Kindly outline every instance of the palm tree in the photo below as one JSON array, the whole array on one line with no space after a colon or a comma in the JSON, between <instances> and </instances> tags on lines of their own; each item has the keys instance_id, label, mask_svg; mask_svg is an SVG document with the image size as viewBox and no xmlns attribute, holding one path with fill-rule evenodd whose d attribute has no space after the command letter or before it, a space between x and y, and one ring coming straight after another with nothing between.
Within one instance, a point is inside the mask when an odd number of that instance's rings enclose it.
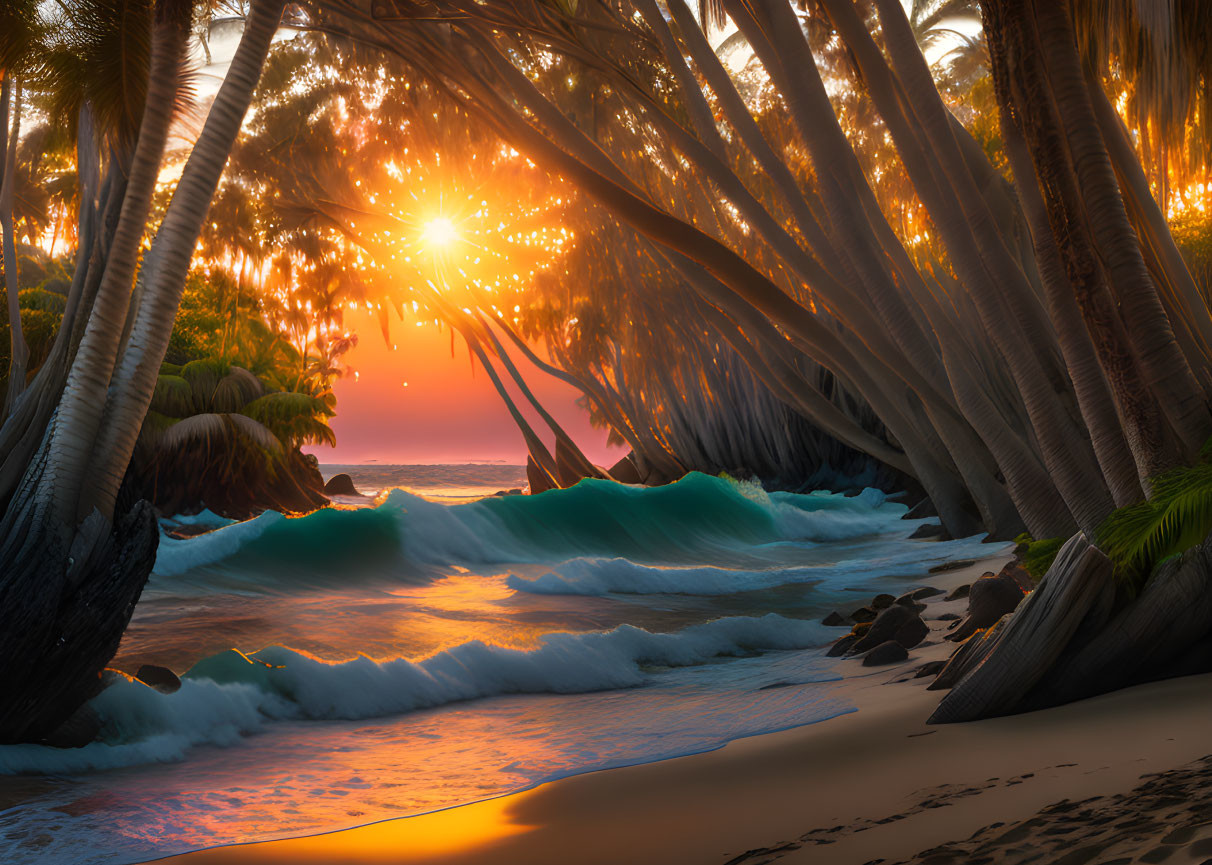
<instances>
[{"instance_id":1,"label":"palm tree","mask_svg":"<svg viewBox=\"0 0 1212 865\"><path fill-rule=\"evenodd\" d=\"M17 0L0 11L0 227L10 341L10 356L7 391L1 416L7 415L25 386L29 350L24 338L17 295L19 290L19 268L15 246L13 215L14 194L17 183L17 152L20 142L23 88L22 79L34 64L42 36L36 3L31 0Z\"/></svg>"},{"instance_id":2,"label":"palm tree","mask_svg":"<svg viewBox=\"0 0 1212 865\"><path fill-rule=\"evenodd\" d=\"M284 4L270 0L255 3L233 65L183 173L167 215L139 276L145 284L132 311L127 308L169 122L181 92L181 68L193 9L189 0L160 0L152 10L142 3L83 5L81 10L107 12L109 24L148 23L118 33L137 48L139 33L150 33L150 58L141 77L146 91L141 104L100 98L102 89L130 79L120 75L76 89L81 181L81 248L60 334L49 360L0 426L0 440L5 443L0 492L0 558L6 565L0 587L4 624L0 629L1 686L10 697L0 709L0 741L22 741L48 734L99 687L98 671L113 654L153 562L157 535L153 514L146 502L118 507L118 490L155 387L187 269L210 198L243 117ZM99 180L88 137L94 120L104 123L108 148L101 158L106 172ZM78 71L97 57L62 57L58 73ZM113 30L81 28L91 38ZM118 58L134 66L138 51Z\"/></svg>"}]
</instances>

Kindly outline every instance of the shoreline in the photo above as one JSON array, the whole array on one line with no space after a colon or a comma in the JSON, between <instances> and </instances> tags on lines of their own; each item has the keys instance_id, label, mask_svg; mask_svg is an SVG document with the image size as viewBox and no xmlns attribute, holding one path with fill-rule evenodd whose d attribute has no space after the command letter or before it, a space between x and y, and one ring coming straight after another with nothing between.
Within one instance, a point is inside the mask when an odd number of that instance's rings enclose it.
<instances>
[{"instance_id":1,"label":"shoreline","mask_svg":"<svg viewBox=\"0 0 1212 865\"><path fill-rule=\"evenodd\" d=\"M947 624L937 616L966 609L966 600L945 602L942 595L926 601L931 635L904 662L857 671L858 660L837 659L845 679L831 684L833 696L856 708L829 720L735 740L715 750L626 767L581 773L508 794L432 812L296 838L226 846L155 860L190 865L239 865L259 863L565 862L574 848L580 861L757 863L769 861L843 863L907 857L929 847L963 838L991 823L1022 819L1067 794L1084 798L1130 788L1143 772L1171 769L1212 752L1212 743L1191 735L1168 736L1139 761L1120 761L1105 746L1122 748L1121 735L1132 738L1131 717L1148 712L1139 694L1156 694L1163 704L1199 706L1196 712L1174 712L1174 718L1201 720L1212 703L1191 693L1193 678L1156 683L1060 708L966 725L927 727L924 722L942 695L924 690L931 678L911 678L921 664L946 658L954 646L942 640ZM947 591L1011 560L1001 554L977 561L967 567L928 575L920 581ZM1083 737L1081 728L1102 726L1113 719L1106 736ZM1026 764L1005 757L1021 748ZM578 849L592 839L597 849ZM1051 763L1038 757L1052 752Z\"/></svg>"},{"instance_id":2,"label":"shoreline","mask_svg":"<svg viewBox=\"0 0 1212 865\"><path fill-rule=\"evenodd\" d=\"M1185 766L1212 751L1205 720L1212 705L1212 674L1144 685L1054 709L952 727L927 727L923 722L938 699L921 685L884 687L866 677L869 692L858 712L816 724L735 741L713 752L574 776L519 793L428 814L295 839L219 848L157 860L182 865L263 865L267 863L400 863L483 863L557 865L568 862L695 863L750 865L777 860L788 865L860 865L874 860L901 861L933 847L965 839L988 826L1026 820L1053 803L1123 794L1147 774Z\"/></svg>"}]
</instances>

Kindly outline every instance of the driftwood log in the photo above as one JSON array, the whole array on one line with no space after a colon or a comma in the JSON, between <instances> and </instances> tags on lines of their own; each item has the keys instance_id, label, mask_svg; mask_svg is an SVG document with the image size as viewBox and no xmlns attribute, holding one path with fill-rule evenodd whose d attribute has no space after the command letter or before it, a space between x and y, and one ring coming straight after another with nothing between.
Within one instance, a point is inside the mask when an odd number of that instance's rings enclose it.
<instances>
[{"instance_id":1,"label":"driftwood log","mask_svg":"<svg viewBox=\"0 0 1212 865\"><path fill-rule=\"evenodd\" d=\"M932 724L965 721L1049 707L1148 681L1212 670L1212 538L1158 566L1138 595L1132 596L1114 581L1112 563L1080 533L1067 541L1046 575L1015 611L986 632L976 634L960 647L931 687L951 688L929 720Z\"/></svg>"}]
</instances>

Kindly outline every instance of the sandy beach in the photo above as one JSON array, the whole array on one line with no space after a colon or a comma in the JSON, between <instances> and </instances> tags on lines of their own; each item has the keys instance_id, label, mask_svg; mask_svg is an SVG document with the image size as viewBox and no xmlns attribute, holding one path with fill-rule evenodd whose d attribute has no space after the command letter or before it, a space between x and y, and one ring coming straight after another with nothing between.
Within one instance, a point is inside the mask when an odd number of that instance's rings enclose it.
<instances>
[{"instance_id":1,"label":"sandy beach","mask_svg":"<svg viewBox=\"0 0 1212 865\"><path fill-rule=\"evenodd\" d=\"M932 636L905 661L856 675L857 660L839 661L849 677L835 691L858 711L818 724L733 742L719 751L568 778L521 793L438 812L318 836L209 850L161 860L185 865L254 865L258 863L484 863L554 865L569 863L660 863L854 865L876 862L1202 862L1212 855L1212 804L1197 801L1208 764L1191 765L1212 752L1207 720L1212 708L1212 676L1192 677L1142 686L1055 709L963 725L927 726L925 720L940 698L912 673L925 662L945 657L953 645L941 639L947 625L936 617L964 603L932 601L923 615L931 623ZM1001 563L992 559L967 570L938 575L935 586L958 585Z\"/></svg>"}]
</instances>

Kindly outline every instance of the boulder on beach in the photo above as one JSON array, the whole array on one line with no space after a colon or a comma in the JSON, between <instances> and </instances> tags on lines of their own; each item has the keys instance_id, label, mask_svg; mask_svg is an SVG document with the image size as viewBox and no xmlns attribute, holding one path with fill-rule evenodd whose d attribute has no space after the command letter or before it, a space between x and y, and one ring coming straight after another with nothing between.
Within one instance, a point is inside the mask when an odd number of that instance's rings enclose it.
<instances>
[{"instance_id":1,"label":"boulder on beach","mask_svg":"<svg viewBox=\"0 0 1212 865\"><path fill-rule=\"evenodd\" d=\"M849 614L852 621L859 622L869 622L874 620L877 615L876 611L868 607L861 607Z\"/></svg>"},{"instance_id":2,"label":"boulder on beach","mask_svg":"<svg viewBox=\"0 0 1212 865\"><path fill-rule=\"evenodd\" d=\"M895 640L889 640L871 649L863 658L863 666L873 666L890 664L907 660L908 654L907 649Z\"/></svg>"},{"instance_id":3,"label":"boulder on beach","mask_svg":"<svg viewBox=\"0 0 1212 865\"><path fill-rule=\"evenodd\" d=\"M1031 587L1030 577L1015 563L1009 563L997 574L987 573L970 586L968 615L947 639L957 642L963 641L977 631L991 626L1006 614L1014 611Z\"/></svg>"},{"instance_id":4,"label":"boulder on beach","mask_svg":"<svg viewBox=\"0 0 1212 865\"><path fill-rule=\"evenodd\" d=\"M881 612L865 635L851 647L851 654L857 654L867 651L889 640L894 640L908 650L923 642L930 630L915 610L905 606L893 604Z\"/></svg>"},{"instance_id":5,"label":"boulder on beach","mask_svg":"<svg viewBox=\"0 0 1212 865\"><path fill-rule=\"evenodd\" d=\"M842 626L846 624L846 618L836 610L830 613L822 620L822 624L829 626Z\"/></svg>"},{"instance_id":6,"label":"boulder on beach","mask_svg":"<svg viewBox=\"0 0 1212 865\"><path fill-rule=\"evenodd\" d=\"M886 608L892 605L896 599L892 594L882 593L876 595L872 600L870 605L871 609L878 611Z\"/></svg>"},{"instance_id":7,"label":"boulder on beach","mask_svg":"<svg viewBox=\"0 0 1212 865\"><path fill-rule=\"evenodd\" d=\"M974 560L958 560L940 564L929 569L930 574L943 573L963 569L977 564Z\"/></svg>"},{"instance_id":8,"label":"boulder on beach","mask_svg":"<svg viewBox=\"0 0 1212 865\"><path fill-rule=\"evenodd\" d=\"M971 584L964 583L952 590L944 599L946 601L951 601L963 599L968 597L971 589Z\"/></svg>"},{"instance_id":9,"label":"boulder on beach","mask_svg":"<svg viewBox=\"0 0 1212 865\"><path fill-rule=\"evenodd\" d=\"M838 657L846 653L860 638L857 634L851 633L844 636L834 643L827 652L827 657Z\"/></svg>"},{"instance_id":10,"label":"boulder on beach","mask_svg":"<svg viewBox=\"0 0 1212 865\"><path fill-rule=\"evenodd\" d=\"M925 609L925 604L921 603L915 599L913 593L907 593L895 599L895 604L913 609L919 612Z\"/></svg>"},{"instance_id":11,"label":"boulder on beach","mask_svg":"<svg viewBox=\"0 0 1212 865\"><path fill-rule=\"evenodd\" d=\"M920 525L909 537L909 539L939 541L950 540L951 536L941 524L933 523Z\"/></svg>"},{"instance_id":12,"label":"boulder on beach","mask_svg":"<svg viewBox=\"0 0 1212 865\"><path fill-rule=\"evenodd\" d=\"M324 486L324 492L329 495L338 495L357 496L362 494L355 487L350 475L345 473L340 473L335 475L326 482Z\"/></svg>"},{"instance_id":13,"label":"boulder on beach","mask_svg":"<svg viewBox=\"0 0 1212 865\"><path fill-rule=\"evenodd\" d=\"M162 666L151 664L142 664L135 674L135 678L156 690L166 694L176 693L181 687L181 679L171 670Z\"/></svg>"}]
</instances>

